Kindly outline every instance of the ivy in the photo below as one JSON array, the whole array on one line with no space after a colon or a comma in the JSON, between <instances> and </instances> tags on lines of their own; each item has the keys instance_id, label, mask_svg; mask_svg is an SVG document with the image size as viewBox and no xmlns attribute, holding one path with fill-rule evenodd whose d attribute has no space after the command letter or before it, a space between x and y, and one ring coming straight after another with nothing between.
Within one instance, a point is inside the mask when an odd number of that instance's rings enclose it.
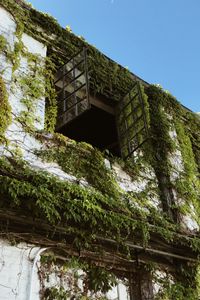
<instances>
[{"instance_id":1,"label":"ivy","mask_svg":"<svg viewBox=\"0 0 200 300\"><path fill-rule=\"evenodd\" d=\"M6 38L2 35L0 35L0 52L5 52L8 46L8 44Z\"/></svg>"},{"instance_id":2,"label":"ivy","mask_svg":"<svg viewBox=\"0 0 200 300\"><path fill-rule=\"evenodd\" d=\"M38 151L36 153L38 156L50 162L57 162L61 167L64 172L74 175L78 179L85 179L90 185L94 187L102 193L107 195L113 198L120 199L120 192L112 172L106 167L105 163L105 159L102 154L99 150L94 148L90 145L84 142L79 143L65 138L58 134L55 134L53 139L54 141L54 146L47 147L47 149Z\"/></svg>"},{"instance_id":3,"label":"ivy","mask_svg":"<svg viewBox=\"0 0 200 300\"><path fill-rule=\"evenodd\" d=\"M195 216L196 221L199 225L200 217L200 207L199 203L200 193L200 183L198 175L198 170L193 150L191 141L184 128L184 124L177 120L176 123L176 129L184 166L184 171L181 173L179 178L176 183L176 187L180 198L185 201L180 208L185 214L187 214Z\"/></svg>"},{"instance_id":4,"label":"ivy","mask_svg":"<svg viewBox=\"0 0 200 300\"><path fill-rule=\"evenodd\" d=\"M179 213L194 213L198 224L200 211L199 204L200 188L199 184L200 156L200 123L198 118L192 113L183 108L174 97L160 87L154 86L148 86L142 91L145 104L145 109L151 138L141 148L142 155L136 160L130 159L126 162L120 162L132 178L136 179L141 169L145 171L145 166L151 166L154 170L158 181L160 197L164 212L161 216L149 203L149 193L154 187L149 185L142 193L122 193L117 184L111 171L105 167L104 157L98 150L87 144L70 141L59 135L54 136L55 142L54 146L50 145L46 149L37 154L45 160L57 162L64 172L70 173L76 177L77 181L73 183L62 181L46 172L31 169L27 164L16 159L6 158L0 158L0 204L2 208L9 209L25 214L30 217L43 219L52 226L60 225L66 229L66 234L72 234L77 248L91 248L98 235L114 239L125 256L131 253L126 247L126 240L140 237L141 246L147 247L152 234L156 234L169 243L188 245L199 254L199 239L195 237L189 240L187 236L180 238L176 235L180 230L179 224L173 224L172 220L177 222ZM14 0L0 0L0 4L12 14L17 24L16 33L17 40L12 51L4 36L0 35L0 51L12 65L13 79L16 85L22 88L24 96L21 101L25 108L16 119L23 125L24 131L35 133L34 125L38 121L35 115L38 100L42 97L46 98L45 130L52 133L55 131L57 112L56 94L53 82L56 69L81 48L87 47L91 82L91 91L118 102L131 88L134 80L139 80L127 70L106 57L95 48L82 39L75 36L71 31L61 28L55 19L46 14L39 13L25 3L18 5ZM170 281L169 275L162 283L163 288L157 296L161 299L196 299L196 291L192 282L196 276L189 267L184 265L183 270L187 276ZM8 102L8 97L5 84L0 76L0 143L5 141L5 132L11 121L11 108ZM22 42L22 35L25 32L48 46L48 59L43 59L37 55L29 53ZM178 148L181 152L184 169L175 183L171 181L172 166L170 162L169 156L174 154L177 149L177 143L171 138L169 133L172 128L176 130L178 141ZM95 268L88 270L89 277L100 279L87 282L93 290L107 290L113 282L104 269ZM65 293L63 289L54 287L46 292L46 299L65 299ZM21 57L26 57L30 73L18 76ZM175 202L174 189L184 201L184 205L179 205ZM91 185L86 187L81 186L81 179L85 179ZM38 31L38 26L43 29Z\"/></svg>"},{"instance_id":5,"label":"ivy","mask_svg":"<svg viewBox=\"0 0 200 300\"><path fill-rule=\"evenodd\" d=\"M46 99L45 114L45 130L48 132L52 133L56 130L55 129L57 118L57 108L56 93L54 85L54 76L56 68L51 58L47 57L46 60L46 64L43 75L45 79L45 95Z\"/></svg>"},{"instance_id":6,"label":"ivy","mask_svg":"<svg viewBox=\"0 0 200 300\"><path fill-rule=\"evenodd\" d=\"M53 61L57 67L61 66L64 63L72 56L82 48L85 47L88 49L88 62L91 78L90 87L94 93L100 93L109 99L110 98L117 101L129 91L133 84L133 79L139 79L126 69L109 59L94 47L90 45L85 41L68 30L62 28L54 18L46 14L37 11L25 4L24 3L25 10L13 0L0 0L0 4L13 14L16 20L20 24L25 24L24 28L25 32L49 46L48 47L49 55L52 54ZM39 26L44 30L38 31L38 26ZM56 49L59 53L59 59L58 57ZM54 33L56 37L52 39ZM62 48L62 51L58 50Z\"/></svg>"},{"instance_id":7,"label":"ivy","mask_svg":"<svg viewBox=\"0 0 200 300\"><path fill-rule=\"evenodd\" d=\"M174 201L173 193L172 193L170 176L171 170L171 166L169 160L169 154L174 152L175 148L175 145L169 134L171 122L167 115L165 108L169 100L169 96L162 89L152 85L145 89L149 99L150 111L150 136L149 143L146 144L144 148L146 159L151 164L155 171L157 178L160 190L160 196L163 207L164 212L166 212L171 219L175 221L177 220L177 212L173 209Z\"/></svg>"},{"instance_id":8,"label":"ivy","mask_svg":"<svg viewBox=\"0 0 200 300\"><path fill-rule=\"evenodd\" d=\"M45 256L42 260L42 264L40 268L39 272L42 276L43 281L41 284L54 272L59 279L60 277L60 283L55 286L45 288L45 285L41 291L42 299L45 300L51 300L68 299L76 295L76 299L85 300L107 300L105 293L109 291L111 288L117 284L117 279L115 275L111 271L97 265L93 264L86 260L82 260L76 257L72 257L63 264L59 264L56 260L51 260L51 257ZM79 283L82 282L82 285Z\"/></svg>"},{"instance_id":9,"label":"ivy","mask_svg":"<svg viewBox=\"0 0 200 300\"><path fill-rule=\"evenodd\" d=\"M75 183L60 180L53 176L45 172L35 171L29 168L27 164L16 160L1 158L0 178L1 188L0 194L1 204L2 208L11 208L20 213L23 210L29 216L42 219L53 225L57 224L61 224L66 228L66 232L71 233L76 231L75 242L78 246L91 245L92 240L99 235L114 239L119 243L123 243L129 237L136 235L140 232L142 245L146 247L151 233L156 232L162 235L163 238L171 242L177 240L176 227L171 223L158 214L153 218L152 211L140 209L135 205L134 197L128 194L126 202L119 198L112 198L109 196L91 188L85 188ZM188 241L182 238L181 242L186 245ZM3 201L6 197L7 201Z\"/></svg>"},{"instance_id":10,"label":"ivy","mask_svg":"<svg viewBox=\"0 0 200 300\"><path fill-rule=\"evenodd\" d=\"M5 132L7 128L10 124L12 119L11 114L11 107L9 103L7 91L6 86L2 77L0 75L0 144L5 142L6 141L5 136Z\"/></svg>"}]
</instances>

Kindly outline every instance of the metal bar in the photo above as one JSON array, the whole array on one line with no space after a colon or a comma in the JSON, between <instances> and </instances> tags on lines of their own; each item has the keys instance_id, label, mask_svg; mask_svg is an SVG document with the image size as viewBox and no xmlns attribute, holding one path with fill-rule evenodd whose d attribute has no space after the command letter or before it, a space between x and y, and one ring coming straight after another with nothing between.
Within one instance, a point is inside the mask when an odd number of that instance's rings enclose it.
<instances>
[{"instance_id":1,"label":"metal bar","mask_svg":"<svg viewBox=\"0 0 200 300\"><path fill-rule=\"evenodd\" d=\"M75 79L76 75L75 70L75 59L74 61L75 56L72 60L73 68L73 79L72 83L74 91L76 90L76 83ZM75 116L79 115L78 114L78 109L76 103L77 101L76 92L72 92L70 96L72 97L73 95L75 106Z\"/></svg>"},{"instance_id":2,"label":"metal bar","mask_svg":"<svg viewBox=\"0 0 200 300\"><path fill-rule=\"evenodd\" d=\"M131 116L133 112L134 114L136 111L140 106L140 104L139 104L134 108L135 109L131 111L126 117L127 118ZM121 122L122 122L125 120L122 118ZM121 123L120 122L120 124L121 124Z\"/></svg>"},{"instance_id":3,"label":"metal bar","mask_svg":"<svg viewBox=\"0 0 200 300\"><path fill-rule=\"evenodd\" d=\"M71 84L79 78L84 74L85 74L85 71L82 72L78 75L65 85L64 84L64 88L65 88L69 85Z\"/></svg>"},{"instance_id":4,"label":"metal bar","mask_svg":"<svg viewBox=\"0 0 200 300\"><path fill-rule=\"evenodd\" d=\"M59 79L58 79L53 83L55 84L59 81L60 81L62 77L66 77L66 75L67 75L75 69L73 68L77 68L80 64L84 62L84 60L83 58L80 62L74 65L73 66L73 67L61 76L60 75ZM63 71L64 69L64 68L66 65L66 63L63 67Z\"/></svg>"},{"instance_id":5,"label":"metal bar","mask_svg":"<svg viewBox=\"0 0 200 300\"><path fill-rule=\"evenodd\" d=\"M142 107L143 115L144 123L146 131L146 135L148 135L148 127L146 119L146 115L144 107L144 103L143 98L142 96L139 81L138 83L139 96L139 100L140 102Z\"/></svg>"},{"instance_id":6,"label":"metal bar","mask_svg":"<svg viewBox=\"0 0 200 300\"><path fill-rule=\"evenodd\" d=\"M130 142L133 141L136 136L145 129L144 125L138 132L135 132L135 135L131 136L130 134ZM138 146L140 143L137 138L137 142ZM132 148L131 151L132 153Z\"/></svg>"},{"instance_id":7,"label":"metal bar","mask_svg":"<svg viewBox=\"0 0 200 300\"><path fill-rule=\"evenodd\" d=\"M64 124L65 126L66 122L68 124L72 122L73 120L73 118L69 120L68 121L63 123L64 122L60 122L59 126L57 126L57 129L62 128ZM88 109L89 108L86 109L80 113L79 112L79 116L80 116L85 113ZM62 116L68 112L67 110L63 115L62 113Z\"/></svg>"},{"instance_id":8,"label":"metal bar","mask_svg":"<svg viewBox=\"0 0 200 300\"><path fill-rule=\"evenodd\" d=\"M137 83L137 81L135 81L133 85L130 89L128 93L123 97L123 99L127 96L129 95L130 91L134 89L136 87Z\"/></svg>"},{"instance_id":9,"label":"metal bar","mask_svg":"<svg viewBox=\"0 0 200 300\"><path fill-rule=\"evenodd\" d=\"M88 71L87 56L87 48L84 48L83 51L84 59L85 65L84 63L85 67L85 72L86 88L86 92L88 105L88 109L90 107L89 94L89 84L88 75Z\"/></svg>"},{"instance_id":10,"label":"metal bar","mask_svg":"<svg viewBox=\"0 0 200 300\"><path fill-rule=\"evenodd\" d=\"M129 100L130 98L129 102L124 105L124 106L120 109L125 110L126 107L140 94L136 93L132 98L129 91ZM131 91L132 91L132 90L131 89ZM126 97L127 97L127 96L126 95ZM124 97L124 99L125 99L125 98Z\"/></svg>"},{"instance_id":11,"label":"metal bar","mask_svg":"<svg viewBox=\"0 0 200 300\"><path fill-rule=\"evenodd\" d=\"M68 95L66 96L68 97L66 97L60 101L58 102L60 103L68 99L69 98L75 93L81 89L85 86L86 86L85 82L84 84L80 86L80 87L76 89L71 93Z\"/></svg>"},{"instance_id":12,"label":"metal bar","mask_svg":"<svg viewBox=\"0 0 200 300\"><path fill-rule=\"evenodd\" d=\"M66 112L68 111L76 105L78 105L78 104L86 99L87 99L86 95L85 97L80 99L80 100L73 104L64 111L63 112L60 116L61 116Z\"/></svg>"},{"instance_id":13,"label":"metal bar","mask_svg":"<svg viewBox=\"0 0 200 300\"><path fill-rule=\"evenodd\" d=\"M65 62L64 66L63 64L60 68L57 69L58 72L60 70L65 66L74 58L80 54L83 50L82 49L80 50L66 62Z\"/></svg>"},{"instance_id":14,"label":"metal bar","mask_svg":"<svg viewBox=\"0 0 200 300\"><path fill-rule=\"evenodd\" d=\"M135 117L135 113L131 114L133 115L134 125L133 126L135 127L137 122L137 118ZM137 135L136 133L137 144L138 146L139 142L138 133ZM131 106L133 112L133 101L131 101ZM137 94L139 97L138 91L138 87L136 84ZM131 154L132 149L130 152ZM132 138L131 138L132 140L134 139Z\"/></svg>"},{"instance_id":15,"label":"metal bar","mask_svg":"<svg viewBox=\"0 0 200 300\"><path fill-rule=\"evenodd\" d=\"M140 133L145 129L144 125L139 131L136 131L135 135L130 138L133 139ZM139 142L138 143L139 145Z\"/></svg>"},{"instance_id":16,"label":"metal bar","mask_svg":"<svg viewBox=\"0 0 200 300\"><path fill-rule=\"evenodd\" d=\"M127 131L129 131L141 118L142 120L142 115L136 119L134 119L134 123L132 124L123 131L122 130L121 136L125 135Z\"/></svg>"},{"instance_id":17,"label":"metal bar","mask_svg":"<svg viewBox=\"0 0 200 300\"><path fill-rule=\"evenodd\" d=\"M129 242L125 242L125 245L129 247L129 248L143 250L143 251L157 254L164 255L162 256L167 256L184 260L194 262L198 262L198 259L193 258L176 254L169 252L164 251L156 249L149 248L145 248L141 246L133 244ZM99 236L97 236L97 239L101 241L108 242L113 244L117 244L118 243L114 240L107 238L103 238Z\"/></svg>"},{"instance_id":18,"label":"metal bar","mask_svg":"<svg viewBox=\"0 0 200 300\"><path fill-rule=\"evenodd\" d=\"M130 153L130 154L123 158L126 159L131 155L132 155L132 153L136 151L138 149L146 142L148 138L144 139L146 140L142 140L144 141L142 142L138 145L136 145L138 146L134 148Z\"/></svg>"},{"instance_id":19,"label":"metal bar","mask_svg":"<svg viewBox=\"0 0 200 300\"><path fill-rule=\"evenodd\" d=\"M64 83L64 76L62 78L62 97L65 98L65 94ZM67 109L66 108L65 104L67 103L63 102L63 110ZM64 69L64 68L62 70L64 75Z\"/></svg>"}]
</instances>

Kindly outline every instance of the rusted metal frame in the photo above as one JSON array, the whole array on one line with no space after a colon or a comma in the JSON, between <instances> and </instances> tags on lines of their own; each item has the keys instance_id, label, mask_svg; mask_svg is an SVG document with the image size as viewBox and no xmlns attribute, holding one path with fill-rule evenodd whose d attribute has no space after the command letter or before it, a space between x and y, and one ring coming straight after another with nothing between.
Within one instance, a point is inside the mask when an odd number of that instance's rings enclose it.
<instances>
[{"instance_id":1,"label":"rusted metal frame","mask_svg":"<svg viewBox=\"0 0 200 300\"><path fill-rule=\"evenodd\" d=\"M132 112L135 113L133 112L137 112L135 111L140 107L139 103L135 108L134 106L134 110L129 113L126 117L127 118L131 116ZM124 120L124 118L123 118L121 122L125 121Z\"/></svg>"},{"instance_id":2,"label":"rusted metal frame","mask_svg":"<svg viewBox=\"0 0 200 300\"><path fill-rule=\"evenodd\" d=\"M127 136L128 140L128 155L125 156L125 159L129 157L133 152L132 149L133 151L131 144L131 142L132 138L131 140L130 129L134 127L135 121L133 124L132 124L127 128L126 129L122 134L123 135ZM132 107L133 109L132 103L135 98L136 98L137 94L137 92L135 96L135 97L132 98L130 93L135 89L136 86L137 88L137 85L134 85L134 86L131 90L128 95L130 100L128 104L131 105L131 113L132 111ZM135 118L133 112L132 115L134 122L135 120Z\"/></svg>"},{"instance_id":3,"label":"rusted metal frame","mask_svg":"<svg viewBox=\"0 0 200 300\"><path fill-rule=\"evenodd\" d=\"M60 81L63 76L66 77L69 73L73 71L74 68L76 68L84 62L84 59L81 60L81 61L74 65L73 66L72 68L65 73L64 73L53 83L55 84ZM62 66L62 67L64 71L64 67L65 68L67 64L66 64Z\"/></svg>"},{"instance_id":4,"label":"rusted metal frame","mask_svg":"<svg viewBox=\"0 0 200 300\"><path fill-rule=\"evenodd\" d=\"M72 109L74 107L80 103L81 102L85 100L86 99L86 95L84 98L82 98L75 103L73 104L64 111L63 112L60 116L61 116Z\"/></svg>"},{"instance_id":5,"label":"rusted metal frame","mask_svg":"<svg viewBox=\"0 0 200 300\"><path fill-rule=\"evenodd\" d=\"M143 99L141 93L140 87L138 82L137 82L138 98L140 105L137 105L137 108L141 107L142 109L142 115L136 119L135 118L133 113L134 120L134 124L137 124L138 121L142 119L143 119L144 125L144 127L143 127L138 131L136 133L132 138L133 141L136 136L137 139L137 147L131 150L129 156L141 146L143 145L146 140L145 137L142 142L139 142L138 134L144 130L144 129L146 130L144 131L147 139L148 135L148 128L146 120L146 116L145 112ZM133 109L133 102L131 102L131 105ZM134 113L136 110L135 108ZM126 159L128 157L127 155ZM131 125L129 128L130 129Z\"/></svg>"},{"instance_id":6,"label":"rusted metal frame","mask_svg":"<svg viewBox=\"0 0 200 300\"><path fill-rule=\"evenodd\" d=\"M122 133L122 137L124 134L125 138L127 135L127 141L128 151L130 154L131 148L131 143L130 134L130 130L129 130L131 126L128 126L127 118L124 119L126 120L124 120L126 124L126 129L124 133ZM128 96L130 100L129 103L130 105L131 103L131 96L129 92ZM125 117L125 106L123 109L124 115Z\"/></svg>"},{"instance_id":7,"label":"rusted metal frame","mask_svg":"<svg viewBox=\"0 0 200 300\"><path fill-rule=\"evenodd\" d=\"M75 62L74 60L75 56L72 60L73 68L72 72L73 76L73 80L72 83L74 91L70 94L70 97L72 97L73 95L75 107L75 116L77 116L78 112L77 106L76 103L77 102L76 98L77 100L76 95L76 91L75 93L76 88L76 84L75 77L76 77L75 70Z\"/></svg>"},{"instance_id":8,"label":"rusted metal frame","mask_svg":"<svg viewBox=\"0 0 200 300\"><path fill-rule=\"evenodd\" d=\"M90 104L89 101L89 86L88 77L87 58L87 52L86 48L85 48L78 53L79 56L82 52L83 57L80 62L79 61L76 65L75 61L76 55L66 63L63 67L63 72L64 74L62 83L63 83L62 90L63 98L59 103L63 102L63 111L62 115L73 107L75 107L75 116L79 116L78 108L77 104L86 99L87 99L87 109L88 109ZM86 87L86 96L78 101L77 102L76 92L80 90L85 87ZM81 87L76 88L76 80L84 74L85 74L85 83L80 86ZM82 63L84 63L84 71L80 73L80 74L76 76L75 72L75 68ZM74 83L73 87L74 91L65 97L65 93L64 89L68 86ZM65 84L64 85L65 81L66 74L71 73L69 72L73 71L73 78L69 83ZM72 61L73 67L66 73L64 73L64 67L71 61ZM73 96L74 94L74 104L67 108L66 103L69 98ZM61 92L59 91L58 91L57 95ZM58 82L59 80L55 81Z\"/></svg>"},{"instance_id":9,"label":"rusted metal frame","mask_svg":"<svg viewBox=\"0 0 200 300\"><path fill-rule=\"evenodd\" d=\"M127 98L128 97L129 98L129 102L124 105L121 109L124 110L134 99L138 96L137 92L133 97L130 95L130 92L137 86L134 86L131 90L123 99Z\"/></svg>"},{"instance_id":10,"label":"rusted metal frame","mask_svg":"<svg viewBox=\"0 0 200 300\"><path fill-rule=\"evenodd\" d=\"M130 130L133 126L134 125L137 123L133 123L133 125L129 125L131 126L127 127L127 129L123 130L125 131L122 131L121 135L123 135L127 133L129 130L130 132ZM137 122L142 119L142 117L141 115L138 119L137 117ZM141 128L140 130L136 131L136 133L134 137L136 137L137 133L140 133ZM143 124L143 128L146 128L144 126ZM131 138L133 138L132 136Z\"/></svg>"},{"instance_id":11,"label":"rusted metal frame","mask_svg":"<svg viewBox=\"0 0 200 300\"><path fill-rule=\"evenodd\" d=\"M126 159L129 157L137 150L147 141L145 139L143 142L138 145L137 146L137 147L133 148L135 149L132 149L130 153L123 158ZM124 147L124 146L123 145L123 147Z\"/></svg>"},{"instance_id":12,"label":"rusted metal frame","mask_svg":"<svg viewBox=\"0 0 200 300\"><path fill-rule=\"evenodd\" d=\"M86 94L87 98L88 108L89 109L91 105L89 99L89 83L88 72L89 74L88 70L87 57L87 48L84 48L83 51L84 60L85 72L86 89Z\"/></svg>"},{"instance_id":13,"label":"rusted metal frame","mask_svg":"<svg viewBox=\"0 0 200 300\"><path fill-rule=\"evenodd\" d=\"M125 149L125 143L127 144L127 149L129 153L125 158L129 157L134 151L135 151L144 143L145 139L141 142L139 140L138 134L143 130L145 129L145 134L147 138L147 134L148 135L146 118L145 114L144 105L140 89L139 83L137 82L136 82L131 90L123 99L124 99L129 96L128 104L127 102L124 106L122 102L122 104L120 108L123 115L122 114L122 119L119 123L119 127L123 126L124 123L125 130L119 130L119 134L120 142L123 137L124 136L127 141L128 142L123 143L121 143L121 149ZM132 138L129 132L134 126L142 119L143 119L144 127L138 131L136 131L136 133ZM141 106L142 112L141 117L135 118L135 113ZM133 118L133 122L134 123L129 126L128 127L126 119L131 116L131 114ZM125 113L125 108L129 105L131 105L131 111L127 116ZM137 147L132 148L131 144L131 140L133 142L134 138L136 138ZM134 104L134 99L137 98L139 103L135 108ZM135 90L135 94L132 98L131 96L131 91ZM123 152L125 151L120 151Z\"/></svg>"},{"instance_id":14,"label":"rusted metal frame","mask_svg":"<svg viewBox=\"0 0 200 300\"><path fill-rule=\"evenodd\" d=\"M140 117L136 118L135 115L134 107L133 105L133 101L135 98L137 99L139 95L138 92L138 86L136 85L135 87L137 91L137 97L136 97L135 96L131 102L131 108L133 119L134 121L132 126L135 127L137 123L140 119ZM137 132L135 136L130 139L134 142L134 138L136 137L137 141L137 145L139 145L139 140ZM135 147L134 148L135 150ZM131 154L131 151L130 152ZM133 154L133 151L132 152Z\"/></svg>"},{"instance_id":15,"label":"rusted metal frame","mask_svg":"<svg viewBox=\"0 0 200 300\"><path fill-rule=\"evenodd\" d=\"M85 86L85 83L83 84L78 88L68 95L63 99L60 101L58 102L62 102L68 99L69 98L75 93L81 89Z\"/></svg>"},{"instance_id":16,"label":"rusted metal frame","mask_svg":"<svg viewBox=\"0 0 200 300\"><path fill-rule=\"evenodd\" d=\"M137 130L135 130L136 134L135 133L134 137L131 138L133 138L137 136L137 141L139 146L140 143L138 137L138 135L141 131L141 129ZM135 121L134 124L135 126L142 118L142 114L141 116L134 120ZM144 124L142 128L142 129L145 128ZM130 130L130 127L129 128Z\"/></svg>"},{"instance_id":17,"label":"rusted metal frame","mask_svg":"<svg viewBox=\"0 0 200 300\"><path fill-rule=\"evenodd\" d=\"M126 119L125 116L123 108L122 110L121 107L123 105L120 101L119 106L119 108L117 116L118 120L120 119L120 115L122 114L124 121L124 126L127 127ZM119 122L117 125L118 133L120 148L121 155L122 157L124 156L123 154L122 147L123 149L122 144L122 140L123 134L122 136L121 132L119 124L120 126ZM124 99L123 97L122 102ZM128 145L127 146L128 148Z\"/></svg>"},{"instance_id":18,"label":"rusted metal frame","mask_svg":"<svg viewBox=\"0 0 200 300\"><path fill-rule=\"evenodd\" d=\"M80 54L82 54L80 53L84 50L83 49L79 50L76 54L73 55L75 56L73 56L65 62L66 63L56 70L59 71L60 70L72 60Z\"/></svg>"},{"instance_id":19,"label":"rusted metal frame","mask_svg":"<svg viewBox=\"0 0 200 300\"><path fill-rule=\"evenodd\" d=\"M69 85L73 83L73 81L75 81L80 77L85 74L85 71L82 72L74 78L69 81L68 83L63 86L63 90L64 89ZM58 95L60 91L58 91L57 94Z\"/></svg>"},{"instance_id":20,"label":"rusted metal frame","mask_svg":"<svg viewBox=\"0 0 200 300\"><path fill-rule=\"evenodd\" d=\"M132 136L133 135L129 135L131 136L131 140L132 140L140 133L144 130L144 125L143 127ZM138 143L136 148L138 148L138 145L139 147L141 143ZM132 151L131 149L131 152L134 152L134 150Z\"/></svg>"},{"instance_id":21,"label":"rusted metal frame","mask_svg":"<svg viewBox=\"0 0 200 300\"><path fill-rule=\"evenodd\" d=\"M62 81L62 99L66 98L65 97L65 88L64 90L65 79L63 74ZM66 108L66 103L67 102L63 101L63 112ZM64 75L64 73L64 68L62 70Z\"/></svg>"},{"instance_id":22,"label":"rusted metal frame","mask_svg":"<svg viewBox=\"0 0 200 300\"><path fill-rule=\"evenodd\" d=\"M128 153L132 152L131 151L131 147L130 140L129 130L132 126L133 125L128 126L127 121L127 115L125 114L125 110L129 104L130 106L132 101L131 97L130 92L122 99L121 105L119 107L120 111L119 114L119 117L121 112L122 116L122 120L119 122L118 127L119 125L119 137L121 152L122 157L128 157L129 155L129 154L126 156L122 153L125 152L121 150L125 149L127 148ZM127 102L124 106L123 102L128 96L128 104ZM121 124L123 128L123 124L124 125L125 130L120 130ZM122 139L124 136L125 140L125 143L122 143ZM128 113L128 116L132 114L132 110L129 115ZM131 107L132 109L132 106Z\"/></svg>"},{"instance_id":23,"label":"rusted metal frame","mask_svg":"<svg viewBox=\"0 0 200 300\"><path fill-rule=\"evenodd\" d=\"M143 142L138 145L136 145L138 146L134 148L134 149L129 153L130 154L125 157L123 158L126 159L129 157L137 150L147 141L145 139Z\"/></svg>"},{"instance_id":24,"label":"rusted metal frame","mask_svg":"<svg viewBox=\"0 0 200 300\"><path fill-rule=\"evenodd\" d=\"M148 127L146 118L146 114L144 106L144 101L142 96L139 82L137 83L138 85L139 97L139 101L140 101L143 113L142 116L143 114L144 123L146 131L147 138L148 136Z\"/></svg>"},{"instance_id":25,"label":"rusted metal frame","mask_svg":"<svg viewBox=\"0 0 200 300\"><path fill-rule=\"evenodd\" d=\"M64 124L63 121L61 125L60 123L58 127L57 125L57 130L67 123L68 124L72 122L73 122L74 118L73 118L69 120L68 119L66 123L66 120ZM70 111L68 110L66 111L61 115L59 116L62 117L68 113ZM81 116L84 112L85 114L85 110L81 112L81 114L80 112L78 116ZM82 102L82 101L83 100L79 101Z\"/></svg>"},{"instance_id":26,"label":"rusted metal frame","mask_svg":"<svg viewBox=\"0 0 200 300\"><path fill-rule=\"evenodd\" d=\"M129 91L129 93L128 91L122 99L124 99L128 96L130 99L129 95L130 97L130 91L134 89L137 84L137 82L134 82L134 83L132 87Z\"/></svg>"}]
</instances>

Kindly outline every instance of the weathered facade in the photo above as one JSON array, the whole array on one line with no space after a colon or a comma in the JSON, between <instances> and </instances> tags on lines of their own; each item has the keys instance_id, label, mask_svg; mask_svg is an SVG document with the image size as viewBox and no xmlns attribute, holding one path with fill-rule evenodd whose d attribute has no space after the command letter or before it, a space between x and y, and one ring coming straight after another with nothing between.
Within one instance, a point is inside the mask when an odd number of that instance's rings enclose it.
<instances>
[{"instance_id":1,"label":"weathered facade","mask_svg":"<svg viewBox=\"0 0 200 300\"><path fill-rule=\"evenodd\" d=\"M162 299L199 299L199 263L200 241L199 237L200 159L200 117L180 105L175 98L159 86L151 85L117 64L68 30L61 28L54 19L33 9L22 1L0 0L0 198L1 248L0 289L1 299L82 299L139 300Z\"/></svg>"}]
</instances>

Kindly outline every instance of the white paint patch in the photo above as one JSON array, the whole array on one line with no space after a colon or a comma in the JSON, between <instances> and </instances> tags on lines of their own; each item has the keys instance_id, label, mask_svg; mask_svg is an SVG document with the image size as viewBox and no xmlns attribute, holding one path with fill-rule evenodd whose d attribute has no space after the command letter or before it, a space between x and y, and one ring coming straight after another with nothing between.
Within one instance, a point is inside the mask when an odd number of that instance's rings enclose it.
<instances>
[{"instance_id":1,"label":"white paint patch","mask_svg":"<svg viewBox=\"0 0 200 300\"><path fill-rule=\"evenodd\" d=\"M23 33L22 37L22 41L26 47L28 52L32 53L33 54L40 55L42 57L46 57L46 53L47 49L45 45L40 42L36 40L32 37L24 33Z\"/></svg>"},{"instance_id":2,"label":"white paint patch","mask_svg":"<svg viewBox=\"0 0 200 300\"><path fill-rule=\"evenodd\" d=\"M29 258L30 250L34 254L39 250L36 248L32 249L33 245L21 244L15 246L11 246L8 242L4 240L0 240L0 294L1 294L0 298L4 300L27 300L29 294L30 282L32 267L32 262ZM35 294L34 300L39 300L39 295L40 287L38 275L36 270L33 275L33 283Z\"/></svg>"}]
</instances>

